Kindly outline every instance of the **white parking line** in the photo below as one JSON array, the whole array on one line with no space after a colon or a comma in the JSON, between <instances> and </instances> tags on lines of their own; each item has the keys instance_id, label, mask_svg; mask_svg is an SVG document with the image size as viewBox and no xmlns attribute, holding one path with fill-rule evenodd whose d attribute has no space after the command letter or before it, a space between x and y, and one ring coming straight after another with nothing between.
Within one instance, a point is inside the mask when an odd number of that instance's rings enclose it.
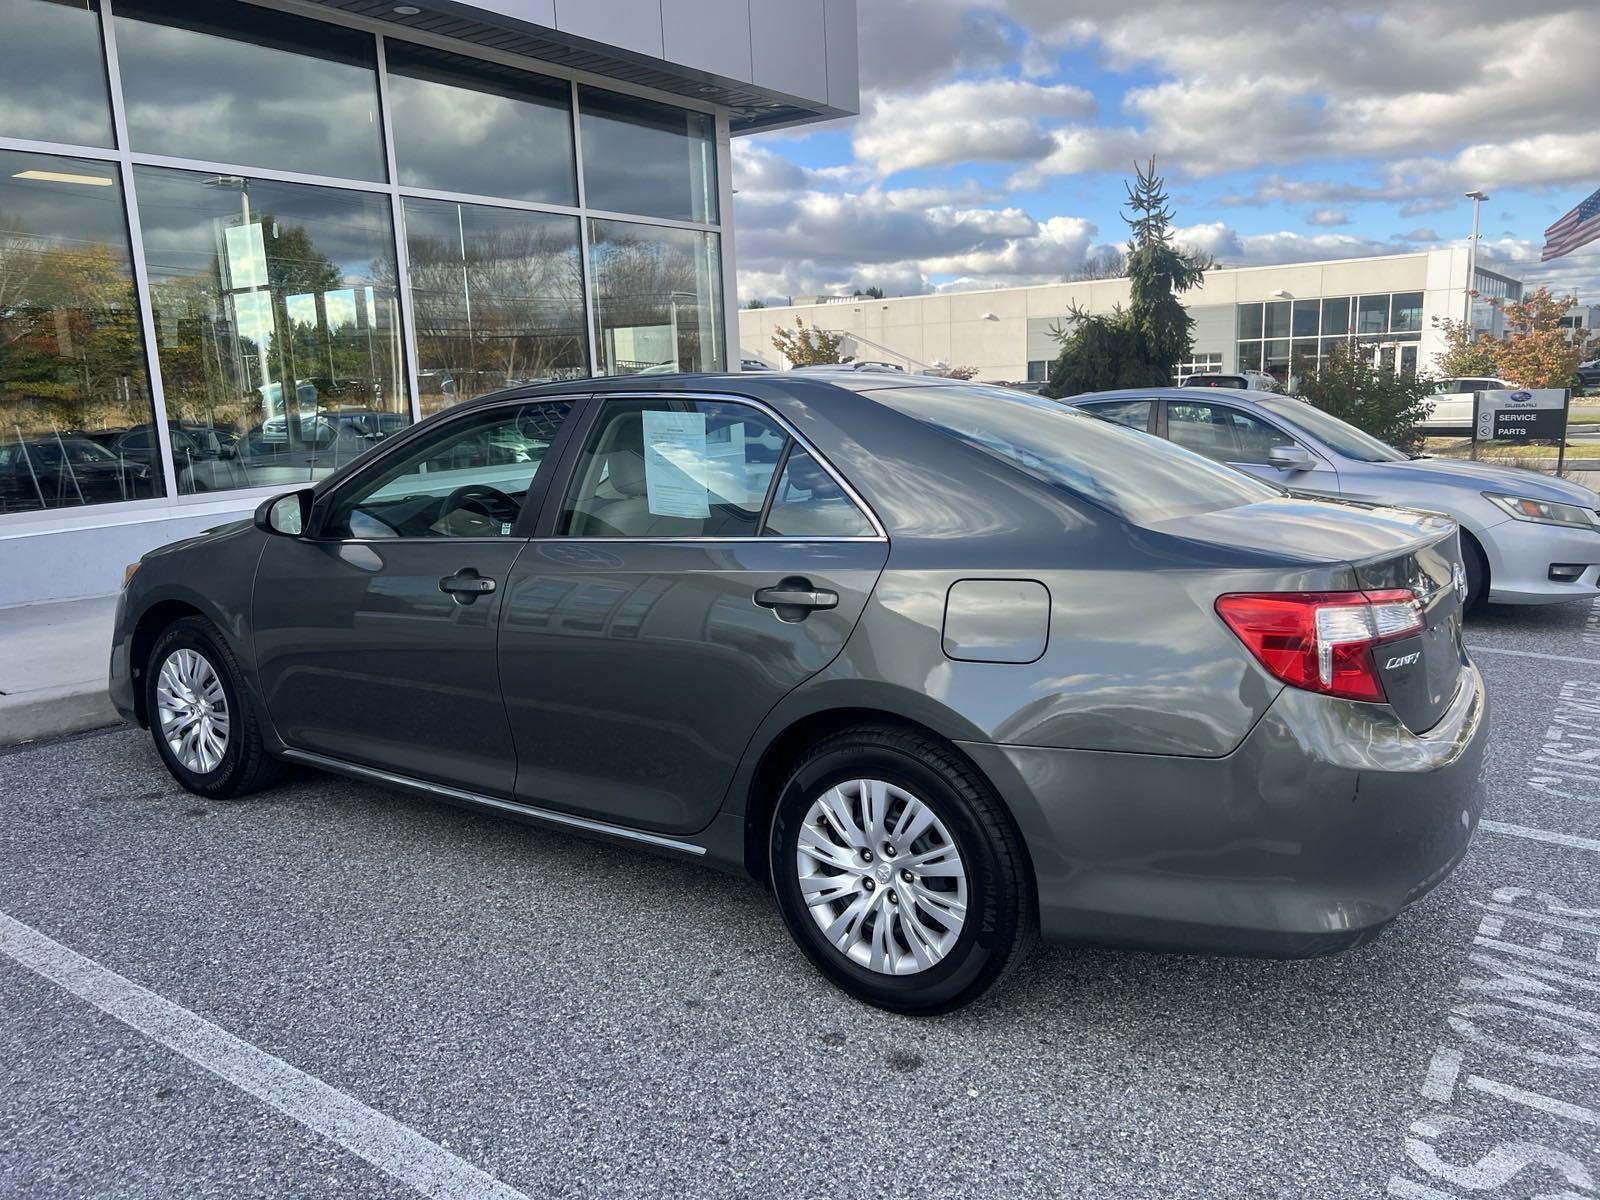
<instances>
[{"instance_id":1,"label":"white parking line","mask_svg":"<svg viewBox=\"0 0 1600 1200\"><path fill-rule=\"evenodd\" d=\"M1471 654L1486 653L1508 655L1526 658L1559 662L1569 664L1574 664L1600 666L1600 659L1584 658L1487 646L1477 643L1466 643L1467 648Z\"/></svg>"},{"instance_id":2,"label":"white parking line","mask_svg":"<svg viewBox=\"0 0 1600 1200\"><path fill-rule=\"evenodd\" d=\"M0 952L146 1036L176 1052L429 1197L439 1200L529 1200L524 1194L504 1184L411 1129L237 1037L213 1023L90 960L7 915L0 912Z\"/></svg>"},{"instance_id":3,"label":"white parking line","mask_svg":"<svg viewBox=\"0 0 1600 1200\"><path fill-rule=\"evenodd\" d=\"M1514 836L1561 846L1600 852L1600 840L1581 837L1563 833L1488 820L1481 820L1478 827L1484 831L1510 836Z\"/></svg>"}]
</instances>

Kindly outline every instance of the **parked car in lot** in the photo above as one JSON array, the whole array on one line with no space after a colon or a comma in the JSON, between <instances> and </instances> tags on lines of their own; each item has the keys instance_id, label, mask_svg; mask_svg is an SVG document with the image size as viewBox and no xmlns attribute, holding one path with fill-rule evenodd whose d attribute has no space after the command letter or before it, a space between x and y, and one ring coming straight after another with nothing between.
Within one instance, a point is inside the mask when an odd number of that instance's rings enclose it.
<instances>
[{"instance_id":1,"label":"parked car in lot","mask_svg":"<svg viewBox=\"0 0 1600 1200\"><path fill-rule=\"evenodd\" d=\"M1475 412L1475 393L1479 391L1515 389L1516 385L1502 379L1485 377L1439 379L1435 381L1432 397L1428 401L1429 411L1418 427L1428 434L1453 434L1464 436L1471 436Z\"/></svg>"},{"instance_id":2,"label":"parked car in lot","mask_svg":"<svg viewBox=\"0 0 1600 1200\"><path fill-rule=\"evenodd\" d=\"M118 709L149 728L174 778L206 797L244 795L292 762L713 864L769 882L794 940L825 976L861 1000L909 1013L946 1011L978 997L1021 962L1035 936L1115 946L1295 956L1332 952L1372 937L1456 864L1477 827L1487 712L1482 682L1459 639L1465 581L1455 523L1439 515L1303 499L1150 437L1019 392L927 376L785 374L635 377L521 389L460 404L385 442L313 487L264 501L254 518L149 553L132 572L117 609L110 687ZM530 449L514 462L487 451L514 436Z\"/></svg>"},{"instance_id":3,"label":"parked car in lot","mask_svg":"<svg viewBox=\"0 0 1600 1200\"><path fill-rule=\"evenodd\" d=\"M0 512L24 511L147 498L155 494L156 482L147 463L123 459L85 435L45 435L0 443Z\"/></svg>"},{"instance_id":4,"label":"parked car in lot","mask_svg":"<svg viewBox=\"0 0 1600 1200\"><path fill-rule=\"evenodd\" d=\"M1141 389L1080 395L1065 401L1088 412L1150 433L1296 493L1421 508L1447 514L1460 523L1469 608L1480 603L1539 604L1594 598L1600 594L1600 496L1582 485L1534 471L1486 463L1405 454L1301 400L1262 392Z\"/></svg>"},{"instance_id":5,"label":"parked car in lot","mask_svg":"<svg viewBox=\"0 0 1600 1200\"><path fill-rule=\"evenodd\" d=\"M1580 364L1576 372L1579 382L1585 389L1600 388L1600 357Z\"/></svg>"}]
</instances>

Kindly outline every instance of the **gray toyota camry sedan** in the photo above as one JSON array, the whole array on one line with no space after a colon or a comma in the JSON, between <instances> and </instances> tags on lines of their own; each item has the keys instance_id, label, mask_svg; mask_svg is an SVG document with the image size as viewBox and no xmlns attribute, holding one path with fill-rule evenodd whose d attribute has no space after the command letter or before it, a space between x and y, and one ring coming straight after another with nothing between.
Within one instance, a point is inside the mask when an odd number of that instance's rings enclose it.
<instances>
[{"instance_id":1,"label":"gray toyota camry sedan","mask_svg":"<svg viewBox=\"0 0 1600 1200\"><path fill-rule=\"evenodd\" d=\"M111 693L184 786L207 797L239 796L266 786L290 762L741 871L769 884L796 943L824 975L862 1001L906 1012L943 1012L975 999L1017 966L1036 937L1120 947L1291 956L1333 952L1370 938L1446 875L1467 849L1479 816L1487 699L1459 638L1465 580L1455 523L1441 516L1297 498L1158 439L1019 392L914 376L769 374L582 381L505 392L453 407L382 443L314 487L264 501L254 518L151 552L130 573L116 620Z\"/></svg>"}]
</instances>

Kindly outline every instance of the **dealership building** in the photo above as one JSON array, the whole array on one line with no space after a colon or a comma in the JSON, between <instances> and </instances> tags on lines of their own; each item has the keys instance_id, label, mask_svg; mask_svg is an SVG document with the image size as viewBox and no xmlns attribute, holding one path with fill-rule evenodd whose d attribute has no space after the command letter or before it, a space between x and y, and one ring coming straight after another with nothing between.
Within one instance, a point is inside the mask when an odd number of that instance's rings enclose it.
<instances>
[{"instance_id":1,"label":"dealership building","mask_svg":"<svg viewBox=\"0 0 1600 1200\"><path fill-rule=\"evenodd\" d=\"M855 0L261 0L0 0L0 605L115 591L125 564L152 547L247 514L266 495L304 485L427 413L505 385L650 370L724 370L737 343L729 138L854 113L858 106Z\"/></svg>"},{"instance_id":2,"label":"dealership building","mask_svg":"<svg viewBox=\"0 0 1600 1200\"><path fill-rule=\"evenodd\" d=\"M1433 319L1464 319L1467 312L1468 251L1463 247L1394 255L1261 267L1214 269L1182 299L1195 322L1192 358L1179 366L1179 376L1205 372L1266 371L1281 380L1302 378L1338 345L1352 339L1378 362L1399 370L1428 370L1444 344ZM819 297L815 303L740 311L740 354L780 368L787 365L772 345L773 330L796 321L848 335L843 351L857 359L879 360L913 371L959 366L975 367L979 379L1011 382L1043 380L1059 346L1052 331L1067 326L1069 312L1108 313L1130 301L1127 279L1111 279L876 300L864 297ZM1504 332L1503 304L1522 298L1522 283L1479 266L1472 302L1473 327L1498 336Z\"/></svg>"}]
</instances>

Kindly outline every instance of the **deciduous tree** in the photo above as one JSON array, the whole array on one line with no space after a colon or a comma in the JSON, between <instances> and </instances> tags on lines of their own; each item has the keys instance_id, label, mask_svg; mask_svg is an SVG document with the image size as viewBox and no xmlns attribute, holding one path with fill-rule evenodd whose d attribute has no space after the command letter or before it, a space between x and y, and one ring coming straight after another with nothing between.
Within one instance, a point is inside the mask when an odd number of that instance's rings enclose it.
<instances>
[{"instance_id":1,"label":"deciduous tree","mask_svg":"<svg viewBox=\"0 0 1600 1200\"><path fill-rule=\"evenodd\" d=\"M1496 363L1498 375L1525 388L1560 388L1570 386L1582 356L1582 347L1570 338L1570 331L1561 327L1560 321L1573 302L1571 297L1556 295L1543 286L1519 302L1507 305L1505 310L1508 332L1505 341L1496 346Z\"/></svg>"},{"instance_id":2,"label":"deciduous tree","mask_svg":"<svg viewBox=\"0 0 1600 1200\"><path fill-rule=\"evenodd\" d=\"M836 364L850 361L850 357L840 355L846 334L830 331L814 326L807 327L802 319L796 316L794 331L781 327L775 330L772 337L772 345L793 366Z\"/></svg>"},{"instance_id":3,"label":"deciduous tree","mask_svg":"<svg viewBox=\"0 0 1600 1200\"><path fill-rule=\"evenodd\" d=\"M1487 335L1473 333L1464 320L1442 319L1435 317L1432 322L1445 342L1445 350L1435 355L1435 364L1440 375L1449 378L1460 378L1494 376L1498 369L1496 358L1497 341Z\"/></svg>"}]
</instances>

